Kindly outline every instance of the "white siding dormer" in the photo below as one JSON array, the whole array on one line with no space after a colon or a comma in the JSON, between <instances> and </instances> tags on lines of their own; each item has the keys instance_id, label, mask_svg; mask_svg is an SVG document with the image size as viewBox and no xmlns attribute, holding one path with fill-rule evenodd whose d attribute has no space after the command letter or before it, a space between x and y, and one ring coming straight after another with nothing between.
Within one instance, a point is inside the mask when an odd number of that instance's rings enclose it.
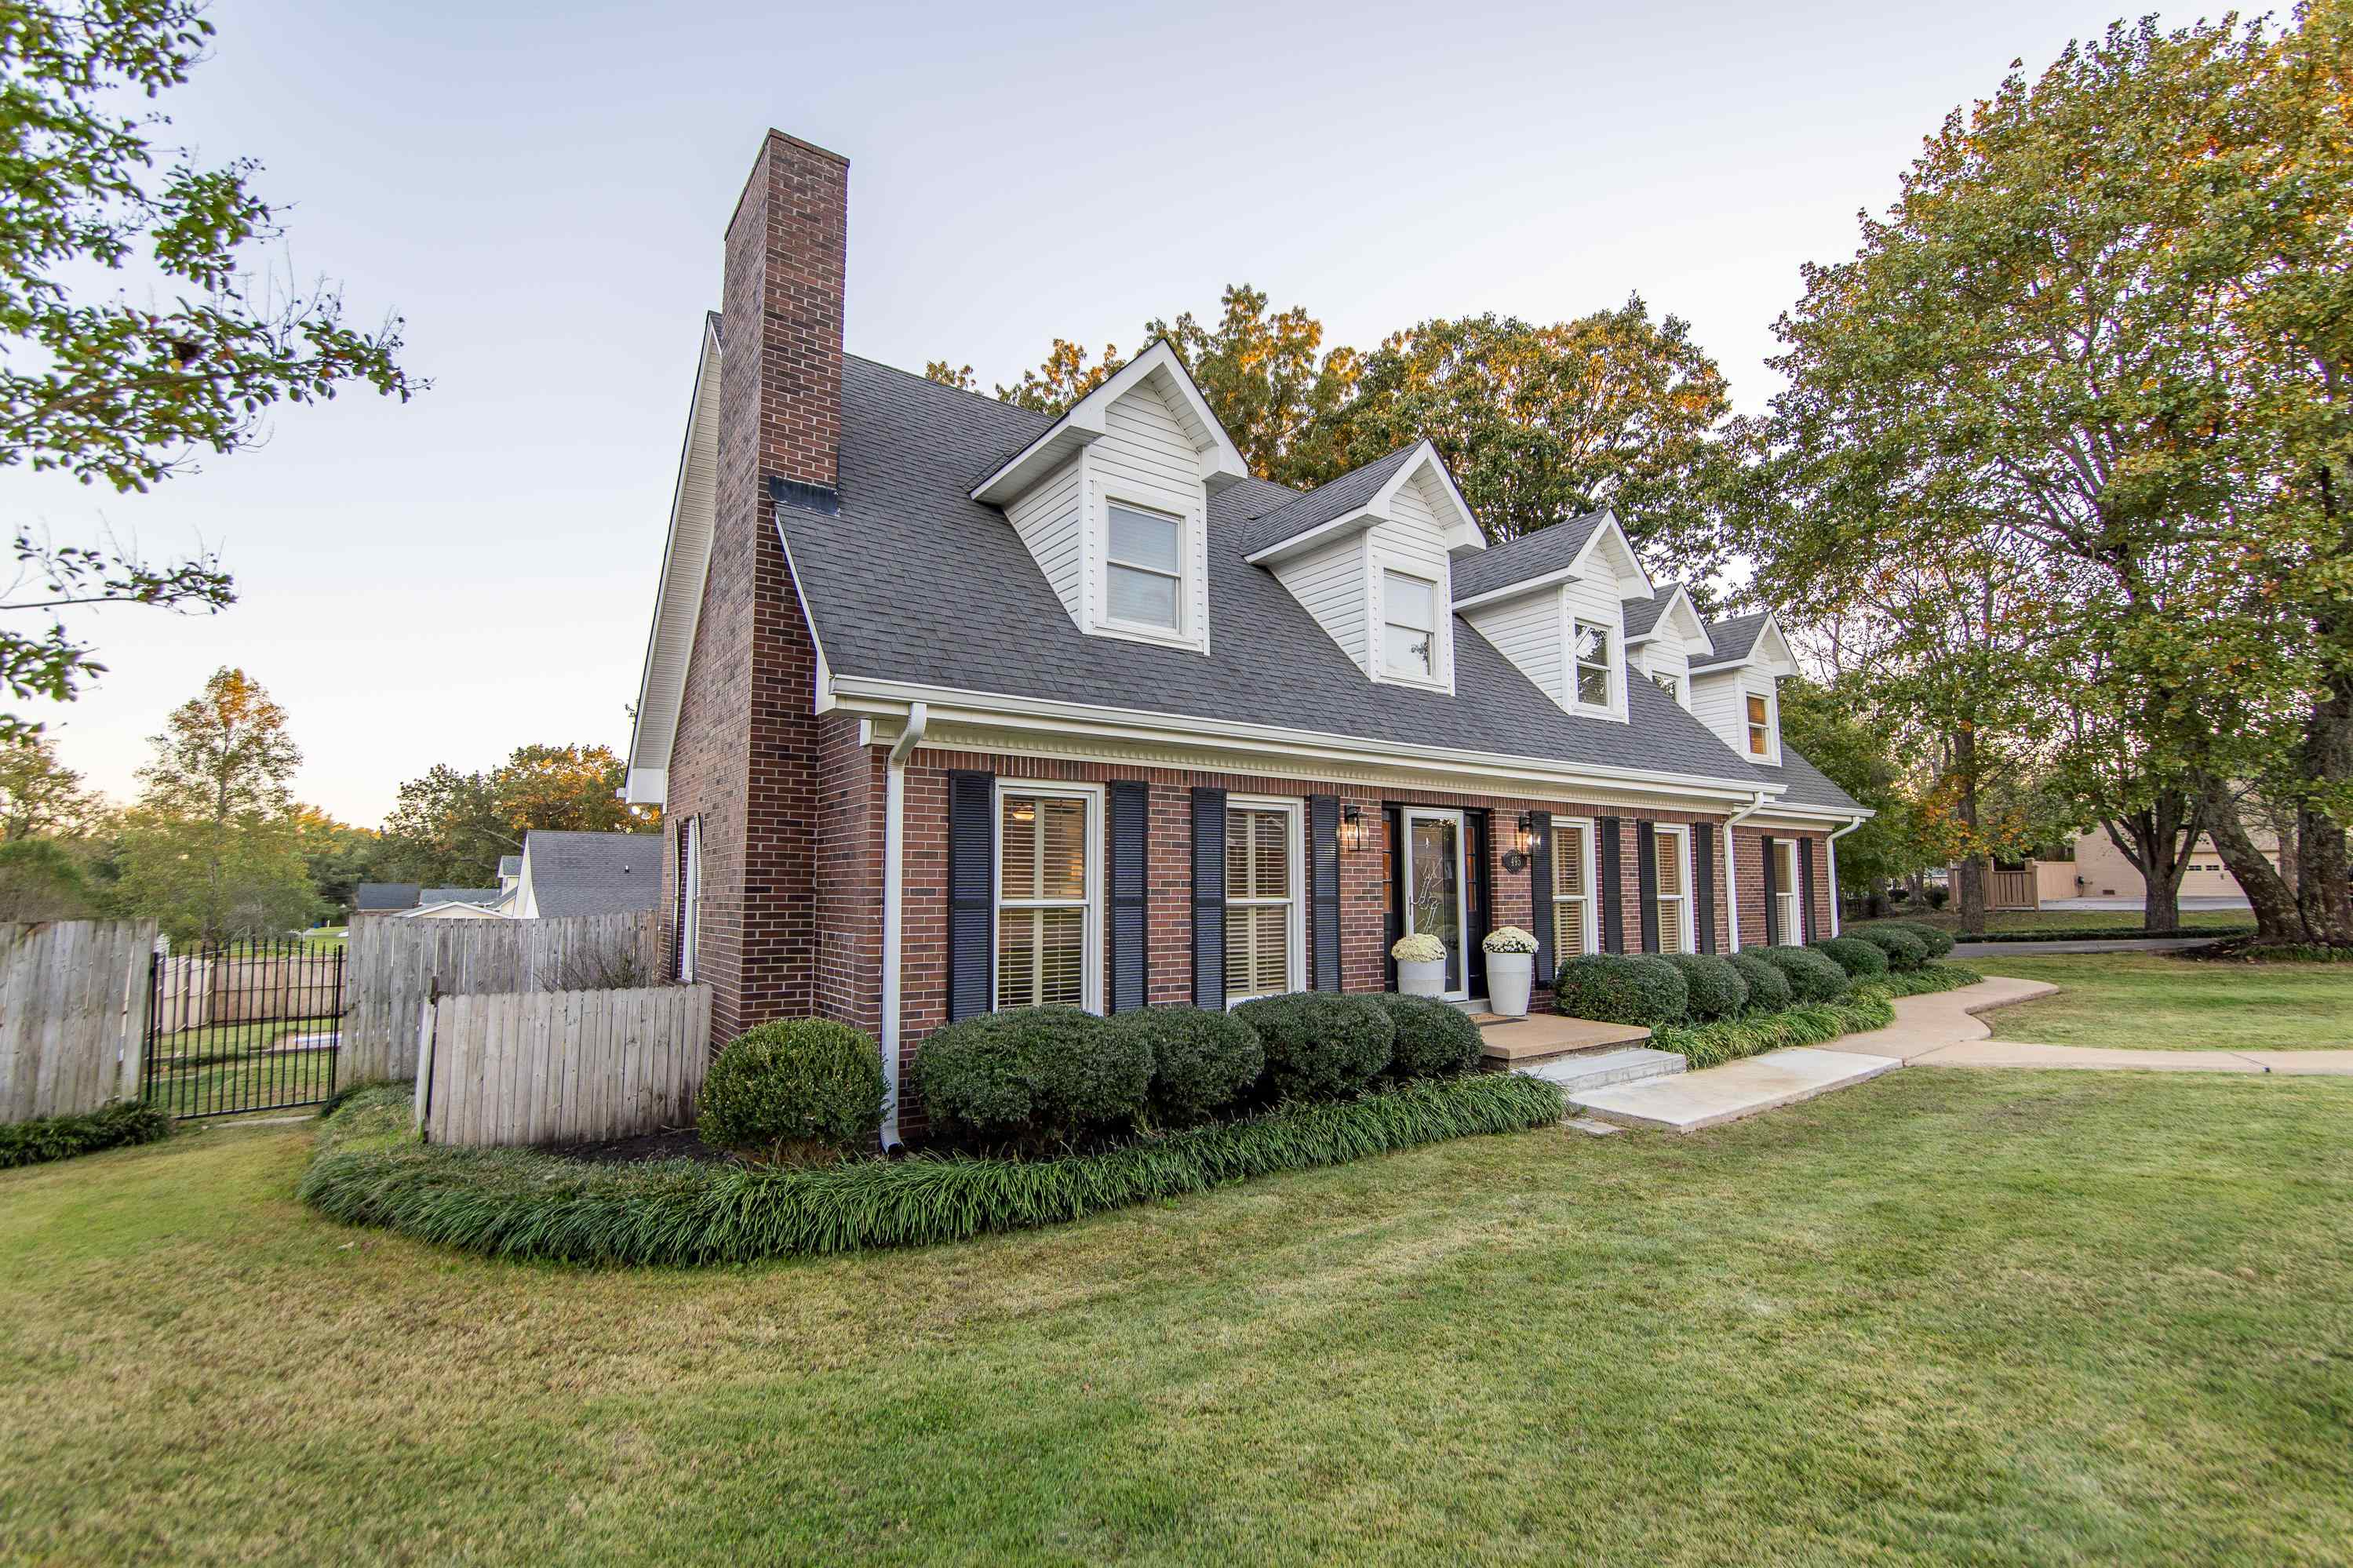
<instances>
[{"instance_id":1,"label":"white siding dormer","mask_svg":"<svg viewBox=\"0 0 2353 1568\"><path fill-rule=\"evenodd\" d=\"M1073 621L1083 630L1085 622L1082 595L1085 542L1080 458L1073 458L1042 482L1008 505L1004 511Z\"/></svg>"},{"instance_id":2,"label":"white siding dormer","mask_svg":"<svg viewBox=\"0 0 2353 1568\"><path fill-rule=\"evenodd\" d=\"M1766 671L1752 668L1736 668L1727 671L1701 673L1694 681L1694 712L1707 727L1744 759L1766 766L1779 766L1781 760L1778 704L1778 679ZM1761 736L1752 722L1761 707Z\"/></svg>"},{"instance_id":3,"label":"white siding dormer","mask_svg":"<svg viewBox=\"0 0 2353 1568\"><path fill-rule=\"evenodd\" d=\"M1353 665L1363 670L1368 668L1372 600L1366 585L1368 552L1362 533L1335 539L1308 552L1283 561L1271 567L1278 579L1309 612Z\"/></svg>"},{"instance_id":4,"label":"white siding dormer","mask_svg":"<svg viewBox=\"0 0 2353 1568\"><path fill-rule=\"evenodd\" d=\"M1580 578L1563 585L1563 640L1567 651L1564 687L1559 700L1572 713L1626 720L1625 658L1622 604L1614 577ZM1604 640L1596 658L1590 644L1595 632ZM1592 700L1606 687L1607 701Z\"/></svg>"},{"instance_id":5,"label":"white siding dormer","mask_svg":"<svg viewBox=\"0 0 2353 1568\"><path fill-rule=\"evenodd\" d=\"M1688 710L1692 703L1688 653L1680 638L1658 637L1647 640L1638 647L1637 656L1642 674L1668 691Z\"/></svg>"},{"instance_id":6,"label":"white siding dormer","mask_svg":"<svg viewBox=\"0 0 2353 1568\"><path fill-rule=\"evenodd\" d=\"M1567 706L1565 678L1567 645L1564 636L1564 591L1556 585L1468 611L1471 625L1556 702Z\"/></svg>"}]
</instances>

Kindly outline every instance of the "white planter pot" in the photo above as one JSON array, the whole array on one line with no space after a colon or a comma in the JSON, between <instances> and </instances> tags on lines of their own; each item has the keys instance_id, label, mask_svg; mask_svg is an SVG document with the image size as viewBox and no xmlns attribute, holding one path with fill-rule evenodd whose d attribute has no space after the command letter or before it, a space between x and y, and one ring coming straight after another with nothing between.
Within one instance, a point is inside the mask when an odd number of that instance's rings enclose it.
<instances>
[{"instance_id":1,"label":"white planter pot","mask_svg":"<svg viewBox=\"0 0 2353 1568\"><path fill-rule=\"evenodd\" d=\"M1400 993L1409 995L1438 996L1444 993L1446 963L1441 960L1428 963L1400 962L1398 965Z\"/></svg>"},{"instance_id":2,"label":"white planter pot","mask_svg":"<svg viewBox=\"0 0 2353 1568\"><path fill-rule=\"evenodd\" d=\"M1528 1013L1534 955L1522 952L1489 952L1486 957L1490 1005L1493 1010L1502 1016L1514 1017L1524 1016Z\"/></svg>"}]
</instances>

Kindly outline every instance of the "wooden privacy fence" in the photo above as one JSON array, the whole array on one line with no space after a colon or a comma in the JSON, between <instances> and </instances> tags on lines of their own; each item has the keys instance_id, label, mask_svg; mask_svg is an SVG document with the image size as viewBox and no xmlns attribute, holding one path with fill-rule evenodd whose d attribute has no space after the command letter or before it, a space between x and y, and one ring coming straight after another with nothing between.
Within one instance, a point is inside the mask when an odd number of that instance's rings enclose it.
<instances>
[{"instance_id":1,"label":"wooden privacy fence","mask_svg":"<svg viewBox=\"0 0 2353 1568\"><path fill-rule=\"evenodd\" d=\"M343 1035L342 1080L348 1083L417 1076L420 1011L438 985L439 994L593 990L620 984L650 985L670 978L658 914L649 911L565 919L433 921L377 917L352 923L346 983L353 1005Z\"/></svg>"},{"instance_id":2,"label":"wooden privacy fence","mask_svg":"<svg viewBox=\"0 0 2353 1568\"><path fill-rule=\"evenodd\" d=\"M135 1100L148 1011L149 967L158 929L153 921L0 923L0 1124L44 1116L88 1112L113 1099Z\"/></svg>"},{"instance_id":3,"label":"wooden privacy fence","mask_svg":"<svg viewBox=\"0 0 2353 1568\"><path fill-rule=\"evenodd\" d=\"M214 954L166 956L157 963L157 1030L164 1034L238 1023L328 1017L339 1011L339 958L332 951L272 954L249 958L221 957Z\"/></svg>"},{"instance_id":4,"label":"wooden privacy fence","mask_svg":"<svg viewBox=\"0 0 2353 1568\"><path fill-rule=\"evenodd\" d=\"M1988 908L1997 910L2031 910L2039 907L2036 874L2031 868L2014 870L1996 868L1991 872Z\"/></svg>"},{"instance_id":5,"label":"wooden privacy fence","mask_svg":"<svg viewBox=\"0 0 2353 1568\"><path fill-rule=\"evenodd\" d=\"M447 994L419 1005L420 1059L417 1093L417 1123L428 1142L479 1146L572 1142L619 1137L691 1124L709 1060L711 988L699 984L616 990Z\"/></svg>"}]
</instances>

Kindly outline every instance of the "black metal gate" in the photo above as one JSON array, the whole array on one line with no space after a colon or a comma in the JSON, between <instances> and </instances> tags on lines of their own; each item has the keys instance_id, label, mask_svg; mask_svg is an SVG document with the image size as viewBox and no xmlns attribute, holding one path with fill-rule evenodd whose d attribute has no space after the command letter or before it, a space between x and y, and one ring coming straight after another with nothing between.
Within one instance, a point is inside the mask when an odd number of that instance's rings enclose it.
<instances>
[{"instance_id":1,"label":"black metal gate","mask_svg":"<svg viewBox=\"0 0 2353 1568\"><path fill-rule=\"evenodd\" d=\"M151 963L150 1011L144 1050L142 1099L181 1119L319 1104L334 1093L343 1004L344 949L340 938L330 945L296 940L236 943L154 955Z\"/></svg>"}]
</instances>

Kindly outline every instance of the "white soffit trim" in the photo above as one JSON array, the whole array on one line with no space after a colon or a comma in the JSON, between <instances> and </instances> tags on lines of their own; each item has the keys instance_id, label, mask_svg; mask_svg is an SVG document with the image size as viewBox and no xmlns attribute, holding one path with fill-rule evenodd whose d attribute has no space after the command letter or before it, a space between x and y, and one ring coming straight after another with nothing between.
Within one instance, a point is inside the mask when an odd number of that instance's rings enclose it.
<instances>
[{"instance_id":1,"label":"white soffit trim","mask_svg":"<svg viewBox=\"0 0 2353 1568\"><path fill-rule=\"evenodd\" d=\"M1167 399L1201 457L1201 479L1212 495L1248 476L1248 468L1176 353L1164 339L1156 339L1119 371L1075 404L1061 418L970 490L972 500L1002 506L1014 500L1078 451L1107 433L1109 407L1132 389L1148 382Z\"/></svg>"},{"instance_id":2,"label":"white soffit trim","mask_svg":"<svg viewBox=\"0 0 2353 1568\"><path fill-rule=\"evenodd\" d=\"M704 591L715 520L721 345L715 319L706 316L684 437L628 758L627 795L632 803L659 805L665 800L666 777Z\"/></svg>"},{"instance_id":3,"label":"white soffit trim","mask_svg":"<svg viewBox=\"0 0 2353 1568\"><path fill-rule=\"evenodd\" d=\"M833 683L837 703L857 711L896 712L915 700L927 702L934 724L962 721L1082 735L1099 740L1203 748L1214 744L1300 761L1363 761L1375 763L1406 763L1472 776L1573 784L1581 780L1609 788L1643 788L1666 793L1753 801L1761 788L1755 780L1564 763L1556 759L1481 752L1144 710L1109 708L839 675ZM1764 793L1777 795L1784 786L1772 785Z\"/></svg>"},{"instance_id":4,"label":"white soffit trim","mask_svg":"<svg viewBox=\"0 0 2353 1568\"><path fill-rule=\"evenodd\" d=\"M1425 437L1416 451L1375 497L1371 506L1388 518L1389 502L1403 486L1426 471L1435 475L1452 518L1444 529L1443 539L1448 551L1465 548L1482 550L1487 546L1485 535L1433 444Z\"/></svg>"}]
</instances>

